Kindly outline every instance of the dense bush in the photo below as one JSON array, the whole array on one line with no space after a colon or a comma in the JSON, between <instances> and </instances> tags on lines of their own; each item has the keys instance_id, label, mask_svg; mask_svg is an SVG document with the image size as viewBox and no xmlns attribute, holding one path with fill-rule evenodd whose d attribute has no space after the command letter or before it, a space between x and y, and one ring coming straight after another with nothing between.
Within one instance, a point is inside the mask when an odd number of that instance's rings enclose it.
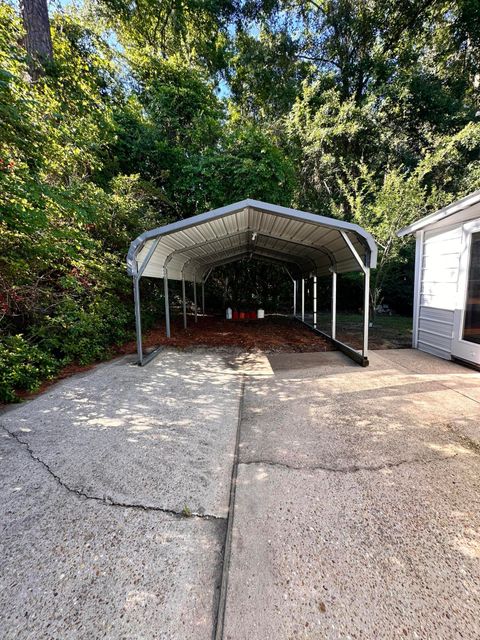
<instances>
[{"instance_id":1,"label":"dense bush","mask_svg":"<svg viewBox=\"0 0 480 640\"><path fill-rule=\"evenodd\" d=\"M112 344L119 343L126 340L130 336L131 316L125 304L120 306L113 296L110 300L99 298L86 304L79 304L70 298L64 297L54 316L45 316L42 321L32 332L42 349L63 361L76 361L81 364L87 364L96 360L106 357Z\"/></svg>"},{"instance_id":2,"label":"dense bush","mask_svg":"<svg viewBox=\"0 0 480 640\"><path fill-rule=\"evenodd\" d=\"M54 376L61 363L55 358L37 346L28 342L22 335L3 337L0 342L0 402L15 402L17 398L15 390L35 391L39 386L41 381L46 380Z\"/></svg>"}]
</instances>

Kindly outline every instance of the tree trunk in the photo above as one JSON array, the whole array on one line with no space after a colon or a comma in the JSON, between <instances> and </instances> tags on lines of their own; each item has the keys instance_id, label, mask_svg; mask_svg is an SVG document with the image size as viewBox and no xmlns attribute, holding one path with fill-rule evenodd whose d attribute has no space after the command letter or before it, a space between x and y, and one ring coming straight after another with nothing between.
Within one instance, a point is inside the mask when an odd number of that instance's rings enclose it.
<instances>
[{"instance_id":1,"label":"tree trunk","mask_svg":"<svg viewBox=\"0 0 480 640\"><path fill-rule=\"evenodd\" d=\"M25 45L29 58L30 74L33 80L37 80L43 71L43 64L53 59L53 51L50 30L50 25L48 13L47 0L21 0L21 10L23 22L26 34L25 39Z\"/></svg>"}]
</instances>

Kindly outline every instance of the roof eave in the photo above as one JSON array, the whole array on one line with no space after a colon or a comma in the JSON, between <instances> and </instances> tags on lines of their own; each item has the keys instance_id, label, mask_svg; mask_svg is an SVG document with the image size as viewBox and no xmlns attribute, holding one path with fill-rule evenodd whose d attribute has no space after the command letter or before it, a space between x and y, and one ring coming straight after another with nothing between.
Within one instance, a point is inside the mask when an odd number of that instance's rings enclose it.
<instances>
[{"instance_id":1,"label":"roof eave","mask_svg":"<svg viewBox=\"0 0 480 640\"><path fill-rule=\"evenodd\" d=\"M433 213L418 220L412 224L398 231L396 235L401 238L414 233L423 229L430 224L434 224L448 217L466 209L480 202L480 189Z\"/></svg>"}]
</instances>

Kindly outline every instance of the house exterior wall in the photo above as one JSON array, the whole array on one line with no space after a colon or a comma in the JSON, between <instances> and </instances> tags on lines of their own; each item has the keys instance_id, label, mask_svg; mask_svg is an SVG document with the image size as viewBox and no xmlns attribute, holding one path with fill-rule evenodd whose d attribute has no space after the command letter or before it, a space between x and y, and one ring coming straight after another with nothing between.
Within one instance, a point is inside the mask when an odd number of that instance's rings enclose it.
<instances>
[{"instance_id":1,"label":"house exterior wall","mask_svg":"<svg viewBox=\"0 0 480 640\"><path fill-rule=\"evenodd\" d=\"M416 233L416 244L413 343L414 347L445 359L451 359L455 311L458 298L458 280L462 248L463 224L468 221L480 216L480 206L474 206L439 223L433 224Z\"/></svg>"}]
</instances>

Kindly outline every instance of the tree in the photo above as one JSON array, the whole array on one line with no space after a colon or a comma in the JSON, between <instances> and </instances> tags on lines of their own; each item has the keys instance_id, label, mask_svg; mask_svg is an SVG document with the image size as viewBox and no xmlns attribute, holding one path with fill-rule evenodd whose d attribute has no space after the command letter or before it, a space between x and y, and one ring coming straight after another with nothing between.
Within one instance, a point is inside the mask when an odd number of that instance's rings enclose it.
<instances>
[{"instance_id":1,"label":"tree","mask_svg":"<svg viewBox=\"0 0 480 640\"><path fill-rule=\"evenodd\" d=\"M289 112L301 90L302 81L308 77L311 65L298 58L297 46L288 31L273 32L266 27L261 29L257 37L239 30L232 44L232 52L226 73L231 92L230 104L232 111L238 111L243 118L271 124Z\"/></svg>"},{"instance_id":2,"label":"tree","mask_svg":"<svg viewBox=\"0 0 480 640\"><path fill-rule=\"evenodd\" d=\"M32 80L37 80L42 73L43 67L45 63L53 59L53 51L48 11L47 0L21 0L21 10L25 34L25 45L29 58L29 69Z\"/></svg>"},{"instance_id":3,"label":"tree","mask_svg":"<svg viewBox=\"0 0 480 640\"><path fill-rule=\"evenodd\" d=\"M120 42L125 48L128 57L136 64L146 58L167 60L170 56L179 55L184 63L201 64L214 73L225 66L225 50L228 39L227 32L229 21L235 13L236 2L232 0L138 0L134 2L127 0L96 0L99 10L113 27Z\"/></svg>"},{"instance_id":4,"label":"tree","mask_svg":"<svg viewBox=\"0 0 480 640\"><path fill-rule=\"evenodd\" d=\"M426 212L427 202L426 192L415 175L410 177L396 169L386 170L382 182L378 185L373 175L363 163L358 169L359 176L341 184L341 186L350 205L353 220L372 234L378 246L379 252L377 266L372 275L370 293L371 303L373 314L385 295L384 285L392 269L406 254L402 252L402 247L411 240L398 239L396 233L399 229L406 226Z\"/></svg>"}]
</instances>

